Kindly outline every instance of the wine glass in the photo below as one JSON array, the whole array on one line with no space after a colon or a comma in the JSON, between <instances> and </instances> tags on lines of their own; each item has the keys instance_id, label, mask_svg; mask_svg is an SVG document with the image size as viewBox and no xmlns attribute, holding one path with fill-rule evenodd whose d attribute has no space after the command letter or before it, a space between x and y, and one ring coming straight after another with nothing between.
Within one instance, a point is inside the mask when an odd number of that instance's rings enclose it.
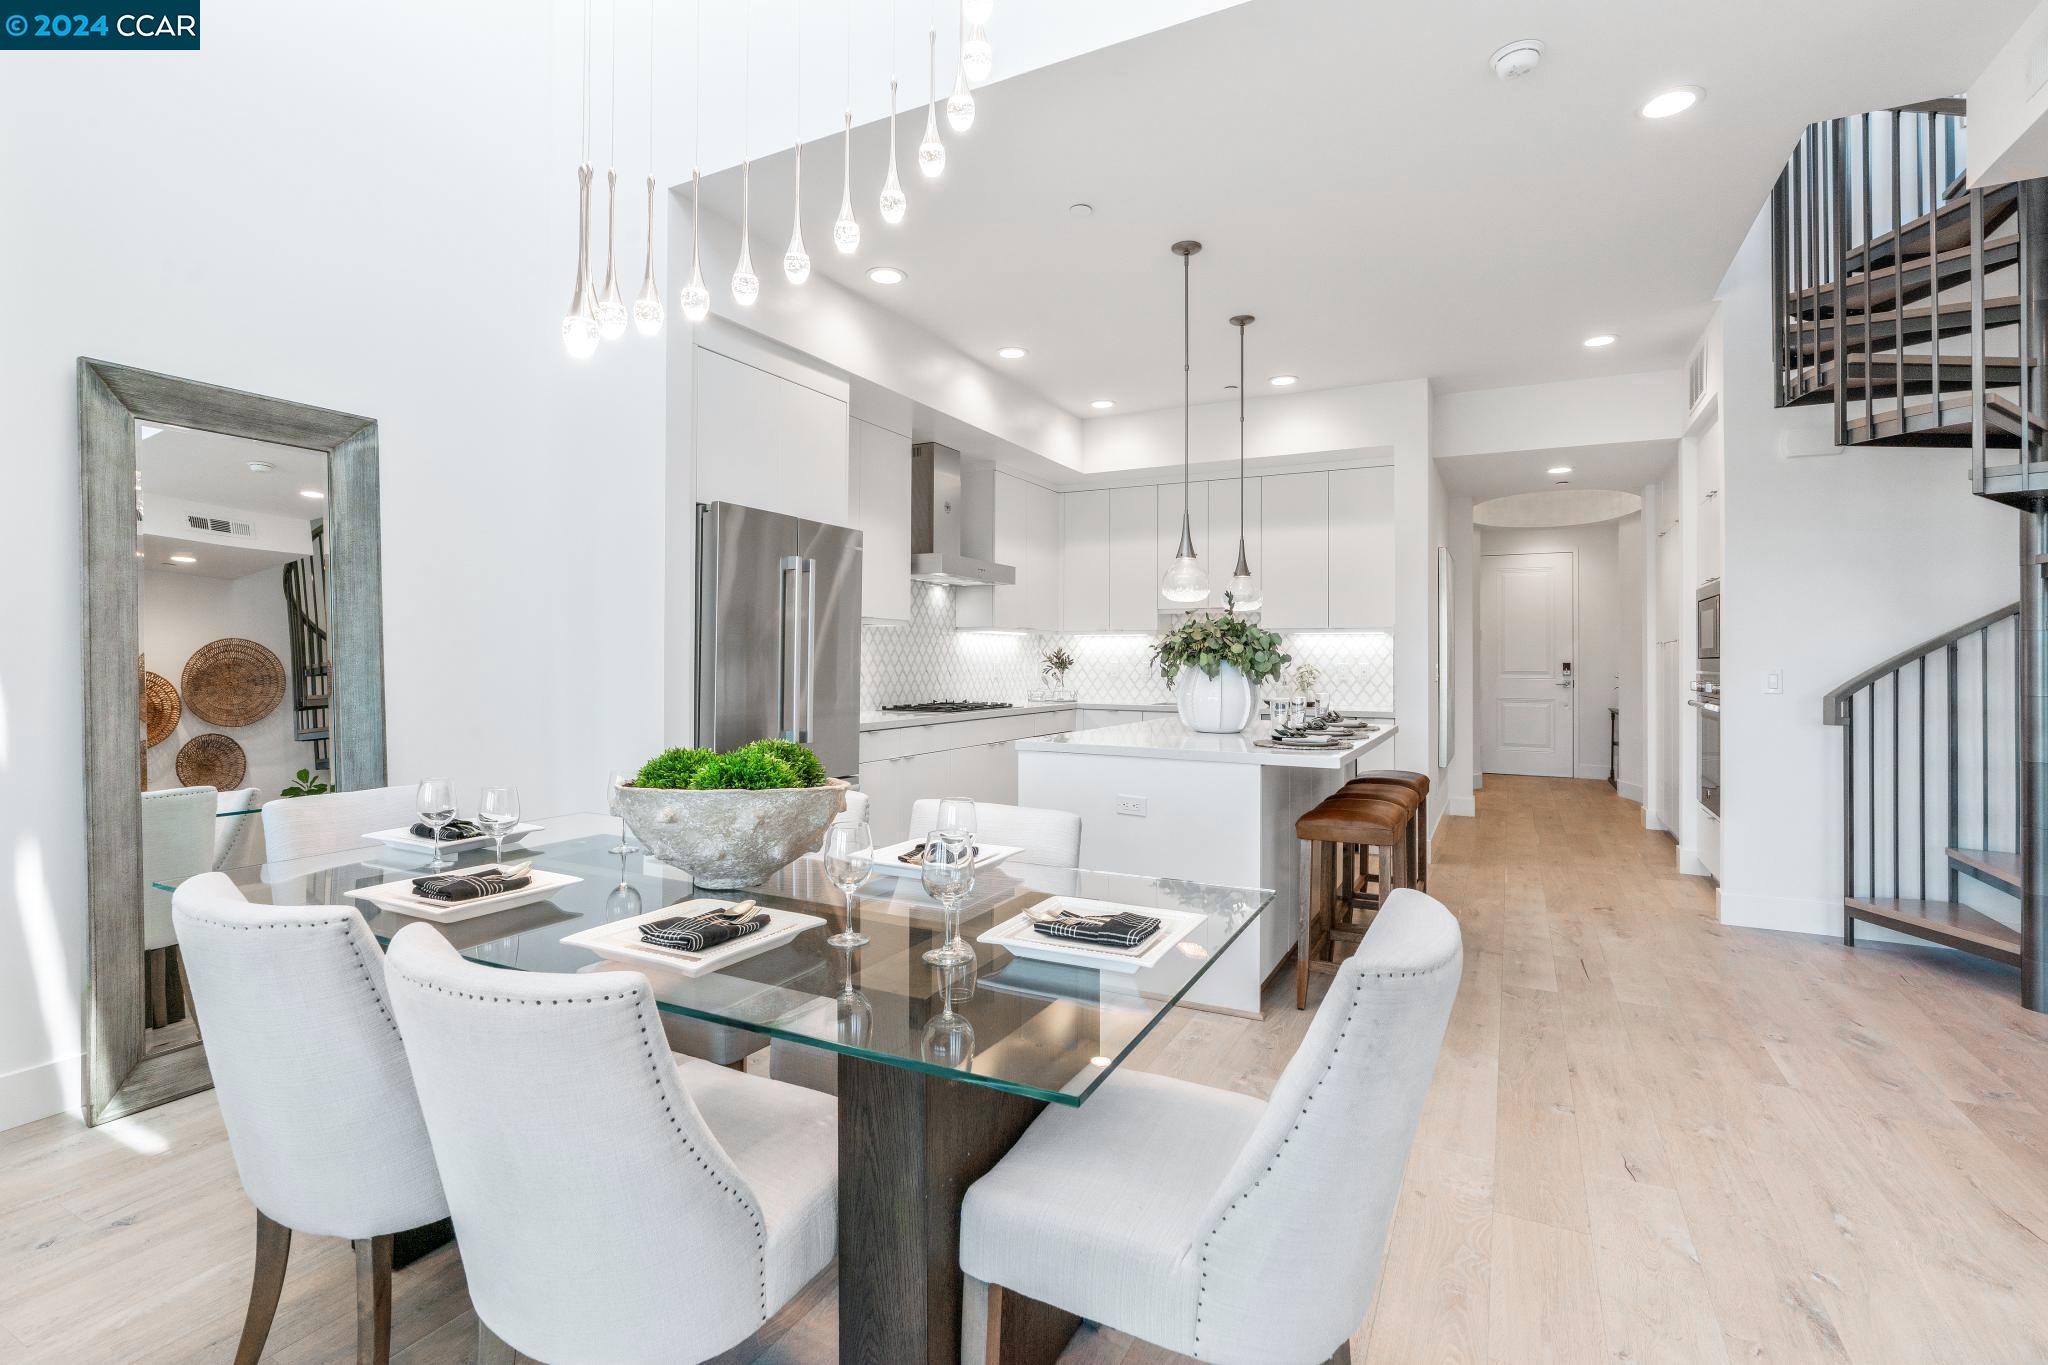
<instances>
[{"instance_id":1,"label":"wine glass","mask_svg":"<svg viewBox=\"0 0 2048 1365\"><path fill-rule=\"evenodd\" d=\"M505 786L488 786L483 789L478 806L478 823L493 837L495 860L502 865L504 857L503 849L506 836L520 819L520 801L516 788Z\"/></svg>"},{"instance_id":2,"label":"wine glass","mask_svg":"<svg viewBox=\"0 0 2048 1365\"><path fill-rule=\"evenodd\" d=\"M966 798L943 798L937 802L936 823L937 829L950 834L956 833L967 837L970 843L977 832L977 813L974 800Z\"/></svg>"},{"instance_id":3,"label":"wine glass","mask_svg":"<svg viewBox=\"0 0 2048 1365\"><path fill-rule=\"evenodd\" d=\"M620 841L606 851L615 856L644 852L644 847L635 841L629 831L618 794L618 788L636 783L638 771L615 771L608 777L607 792L607 811L620 817Z\"/></svg>"},{"instance_id":4,"label":"wine glass","mask_svg":"<svg viewBox=\"0 0 2048 1365\"><path fill-rule=\"evenodd\" d=\"M920 869L923 888L941 903L945 920L945 937L940 946L923 953L923 961L935 966L951 968L973 961L973 952L960 936L960 902L973 890L975 879L971 835L935 829L928 834Z\"/></svg>"},{"instance_id":5,"label":"wine glass","mask_svg":"<svg viewBox=\"0 0 2048 1365\"><path fill-rule=\"evenodd\" d=\"M970 1023L953 1008L956 990L965 985L961 998L972 992L972 965L938 966L934 971L942 1001L942 1012L928 1020L922 1031L921 1054L925 1060L934 1064L962 1070L971 1069L976 1044L975 1033Z\"/></svg>"},{"instance_id":6,"label":"wine glass","mask_svg":"<svg viewBox=\"0 0 2048 1365\"><path fill-rule=\"evenodd\" d=\"M838 955L842 960L841 984L835 998L836 1032L839 1040L855 1046L865 1046L872 1034L873 1004L858 986L851 947L841 947Z\"/></svg>"},{"instance_id":7,"label":"wine glass","mask_svg":"<svg viewBox=\"0 0 2048 1365\"><path fill-rule=\"evenodd\" d=\"M827 827L821 852L827 877L841 890L846 902L846 918L843 930L825 940L829 946L851 949L867 943L869 938L855 927L856 891L871 875L874 852L871 829L865 821L843 820Z\"/></svg>"},{"instance_id":8,"label":"wine glass","mask_svg":"<svg viewBox=\"0 0 2048 1365\"><path fill-rule=\"evenodd\" d=\"M451 780L446 779L428 779L419 784L416 793L416 807L423 823L432 828L434 851L430 869L439 870L453 865L444 857L441 847L442 830L454 817L457 809Z\"/></svg>"}]
</instances>

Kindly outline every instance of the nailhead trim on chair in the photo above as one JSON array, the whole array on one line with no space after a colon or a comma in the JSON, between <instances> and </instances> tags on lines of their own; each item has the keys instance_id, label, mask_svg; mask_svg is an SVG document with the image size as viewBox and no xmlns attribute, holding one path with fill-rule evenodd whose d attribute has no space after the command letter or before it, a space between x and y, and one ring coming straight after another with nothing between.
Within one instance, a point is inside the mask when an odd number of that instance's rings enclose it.
<instances>
[{"instance_id":1,"label":"nailhead trim on chair","mask_svg":"<svg viewBox=\"0 0 2048 1365\"><path fill-rule=\"evenodd\" d=\"M381 1015L394 1033L399 1032L385 996L368 970L359 945L348 932L349 922L348 918L335 918L313 921L236 924L184 909L181 914L196 923L233 931L280 929L339 929L356 959L357 967Z\"/></svg>"},{"instance_id":2,"label":"nailhead trim on chair","mask_svg":"<svg viewBox=\"0 0 2048 1365\"><path fill-rule=\"evenodd\" d=\"M1345 1022L1331 1048L1323 1070L1305 1097L1302 1109L1266 1164L1265 1174L1271 1173L1309 1112L1308 1106L1333 1071L1344 1040L1355 1017L1365 981L1428 976L1443 969L1439 967L1424 971L1360 973L1354 984L1353 996ZM1251 1187L1243 1192L1219 1215L1216 1226L1204 1236L1199 1259L1202 1267L1198 1278L1193 1356L1200 1359L1199 1336L1202 1299L1207 1279L1206 1266L1210 1245L1231 1213L1257 1190L1263 1181L1256 1178Z\"/></svg>"},{"instance_id":3,"label":"nailhead trim on chair","mask_svg":"<svg viewBox=\"0 0 2048 1365\"><path fill-rule=\"evenodd\" d=\"M760 1323L768 1320L766 1301L765 1230L759 1209L746 1192L725 1182L687 1135L673 1111L674 1096L663 1093L662 1078L645 1023L639 1023L642 1044L662 1107L677 1137L700 1168L752 1218L756 1240L757 1312ZM558 998L544 1001L457 991L420 979L390 965L387 958L387 971L395 971L411 984L446 995L493 1003L548 1005L598 1003L616 1000L626 1002L637 1016L643 996L637 988L620 994L606 993L596 996Z\"/></svg>"}]
</instances>

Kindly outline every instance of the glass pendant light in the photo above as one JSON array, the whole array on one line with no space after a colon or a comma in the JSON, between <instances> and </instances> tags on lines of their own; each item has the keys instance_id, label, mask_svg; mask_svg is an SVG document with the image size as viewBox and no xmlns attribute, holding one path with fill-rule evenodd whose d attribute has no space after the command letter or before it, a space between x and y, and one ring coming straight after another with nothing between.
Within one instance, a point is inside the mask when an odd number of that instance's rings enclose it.
<instances>
[{"instance_id":1,"label":"glass pendant light","mask_svg":"<svg viewBox=\"0 0 2048 1365\"><path fill-rule=\"evenodd\" d=\"M1250 612L1259 610L1263 603L1263 592L1253 575L1249 563L1244 521L1246 480L1245 403L1245 330L1255 319L1253 315L1235 315L1229 320L1240 332L1240 378L1238 386L1240 413L1240 533L1236 564L1232 575L1225 588L1227 606L1232 610Z\"/></svg>"},{"instance_id":2,"label":"glass pendant light","mask_svg":"<svg viewBox=\"0 0 2048 1365\"><path fill-rule=\"evenodd\" d=\"M1170 249L1184 261L1184 434L1183 513L1180 537L1175 556L1161 580L1160 595L1169 602L1185 606L1200 605L1210 596L1208 578L1199 561L1192 538L1189 508L1191 455L1191 392L1190 257L1202 249L1200 242L1186 240L1174 244Z\"/></svg>"},{"instance_id":3,"label":"glass pendant light","mask_svg":"<svg viewBox=\"0 0 2048 1365\"><path fill-rule=\"evenodd\" d=\"M565 349L572 358L585 359L594 353L598 344L597 327L593 310L589 270L589 239L590 193L593 170L589 157L590 89L590 3L585 0L583 38L582 138L584 155L577 171L579 187L579 241L577 265L571 303L561 322L561 335Z\"/></svg>"},{"instance_id":4,"label":"glass pendant light","mask_svg":"<svg viewBox=\"0 0 2048 1365\"><path fill-rule=\"evenodd\" d=\"M887 174L878 199L878 209L885 223L893 226L903 223L907 208L907 200L898 178L895 129L898 82L893 77L890 83L891 101L889 128L889 161Z\"/></svg>"},{"instance_id":5,"label":"glass pendant light","mask_svg":"<svg viewBox=\"0 0 2048 1365\"><path fill-rule=\"evenodd\" d=\"M955 85L946 103L947 122L955 133L965 134L972 128L977 110L975 100L968 83L964 65L956 60L956 78ZM963 6L959 35L964 52L966 6Z\"/></svg>"},{"instance_id":6,"label":"glass pendant light","mask_svg":"<svg viewBox=\"0 0 2048 1365\"><path fill-rule=\"evenodd\" d=\"M758 298L760 285L752 266L750 252L750 162L747 156L750 146L751 4L743 6L747 16L743 81L743 155L742 168L743 206L738 261L730 282L730 288L734 301L743 306L752 306Z\"/></svg>"},{"instance_id":7,"label":"glass pendant light","mask_svg":"<svg viewBox=\"0 0 2048 1365\"><path fill-rule=\"evenodd\" d=\"M859 224L854 216L850 196L851 174L851 134L852 128L851 87L852 18L850 8L847 13L846 61L843 124L843 166L842 201L831 235L840 254L851 254L857 250L861 235Z\"/></svg>"},{"instance_id":8,"label":"glass pendant light","mask_svg":"<svg viewBox=\"0 0 2048 1365\"><path fill-rule=\"evenodd\" d=\"M693 324L700 322L708 315L710 297L702 276L700 254L699 206L701 195L701 176L697 165L701 152L701 20L702 0L698 0L693 12L693 63L696 70L695 88L696 96L693 131L692 212L692 256L690 277L679 293L679 302L686 320Z\"/></svg>"},{"instance_id":9,"label":"glass pendant light","mask_svg":"<svg viewBox=\"0 0 2048 1365\"><path fill-rule=\"evenodd\" d=\"M801 0L796 5L797 56L796 61L796 140L793 147L794 165L792 234L783 259L784 278L793 286L800 286L810 278L812 265L810 256L803 243L801 228L801 198L802 136L801 116L802 70Z\"/></svg>"},{"instance_id":10,"label":"glass pendant light","mask_svg":"<svg viewBox=\"0 0 2048 1365\"><path fill-rule=\"evenodd\" d=\"M701 178L699 171L693 168L692 179L692 258L690 278L679 293L679 302L686 320L694 324L702 321L708 314L710 297L702 276L699 252L699 219L698 208L700 196Z\"/></svg>"},{"instance_id":11,"label":"glass pendant light","mask_svg":"<svg viewBox=\"0 0 2048 1365\"><path fill-rule=\"evenodd\" d=\"M986 81L992 72L993 62L992 46L981 23L973 23L961 48L961 64L963 72L971 83L978 85Z\"/></svg>"},{"instance_id":12,"label":"glass pendant light","mask_svg":"<svg viewBox=\"0 0 2048 1365\"><path fill-rule=\"evenodd\" d=\"M617 185L616 156L616 4L611 7L611 64L609 130L611 164L608 168L607 245L607 262L603 286L600 290L595 310L600 337L608 342L624 336L628 314L618 286L616 266L616 189Z\"/></svg>"},{"instance_id":13,"label":"glass pendant light","mask_svg":"<svg viewBox=\"0 0 2048 1365\"><path fill-rule=\"evenodd\" d=\"M599 339L598 324L593 310L589 266L590 191L594 167L587 160L578 167L579 193L579 244L577 270L571 305L563 320L561 330L564 346L570 356L577 359L587 359L597 350Z\"/></svg>"},{"instance_id":14,"label":"glass pendant light","mask_svg":"<svg viewBox=\"0 0 2048 1365\"><path fill-rule=\"evenodd\" d=\"M648 40L648 76L647 93L649 172L646 178L646 262L642 288L633 307L633 319L639 334L649 337L658 335L665 321L665 312L656 278L654 256L654 226L656 191L656 178L652 168L654 161L654 83L654 12L650 5Z\"/></svg>"},{"instance_id":15,"label":"glass pendant light","mask_svg":"<svg viewBox=\"0 0 2048 1365\"><path fill-rule=\"evenodd\" d=\"M928 30L928 95L927 126L918 150L918 166L925 179L935 179L942 175L945 168L946 152L938 130L938 100L935 83L935 62L936 28Z\"/></svg>"}]
</instances>

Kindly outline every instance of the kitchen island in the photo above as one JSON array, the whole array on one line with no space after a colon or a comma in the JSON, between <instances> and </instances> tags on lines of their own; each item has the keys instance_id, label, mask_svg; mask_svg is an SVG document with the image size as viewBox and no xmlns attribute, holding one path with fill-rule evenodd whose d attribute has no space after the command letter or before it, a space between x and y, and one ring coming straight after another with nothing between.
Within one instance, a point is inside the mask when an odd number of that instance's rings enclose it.
<instances>
[{"instance_id":1,"label":"kitchen island","mask_svg":"<svg viewBox=\"0 0 2048 1365\"><path fill-rule=\"evenodd\" d=\"M1383 765L1367 756L1387 753L1397 726L1387 721L1339 749L1288 751L1258 746L1271 730L1263 721L1235 734L1194 733L1171 715L1134 723L1022 739L1016 742L1019 804L1075 811L1082 816L1081 865L1085 868L1276 890L1276 906L1196 983L1186 1003L1253 1017L1259 1015L1262 985L1295 943L1300 858L1293 822L1361 770Z\"/></svg>"}]
</instances>

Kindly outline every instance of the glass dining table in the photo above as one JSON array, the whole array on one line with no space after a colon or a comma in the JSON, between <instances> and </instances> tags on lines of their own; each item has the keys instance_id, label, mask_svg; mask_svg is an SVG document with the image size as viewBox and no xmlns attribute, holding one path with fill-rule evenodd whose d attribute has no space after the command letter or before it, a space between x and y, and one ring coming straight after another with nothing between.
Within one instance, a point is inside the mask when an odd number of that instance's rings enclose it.
<instances>
[{"instance_id":1,"label":"glass dining table","mask_svg":"<svg viewBox=\"0 0 2048 1365\"><path fill-rule=\"evenodd\" d=\"M573 879L540 901L434 926L471 961L514 970L562 972L641 971L662 1011L832 1055L840 1107L840 1360L949 1361L959 1357L958 1215L961 1197L1046 1105L1083 1105L1271 901L1272 891L1024 864L1015 858L981 871L962 905L961 933L975 953L972 965L940 969L922 960L945 937L942 910L914 878L877 874L857 893L850 917L866 944L842 949L825 942L849 921L846 899L811 853L744 891L697 891L688 875L642 853L616 854L618 821L600 813L548 817L506 855ZM608 959L568 938L700 897L755 902L817 918L817 926L700 975ZM225 869L252 902L354 905L383 943L413 920L352 894L425 874L426 853L363 843L306 858ZM1026 908L1053 898L1079 898L1159 916L1177 938L1156 964L1133 972L1034 957ZM1070 1334L1077 1321L1006 1294L1002 1325L1006 1360L1038 1358ZM491 865L488 847L452 855L458 867Z\"/></svg>"}]
</instances>

